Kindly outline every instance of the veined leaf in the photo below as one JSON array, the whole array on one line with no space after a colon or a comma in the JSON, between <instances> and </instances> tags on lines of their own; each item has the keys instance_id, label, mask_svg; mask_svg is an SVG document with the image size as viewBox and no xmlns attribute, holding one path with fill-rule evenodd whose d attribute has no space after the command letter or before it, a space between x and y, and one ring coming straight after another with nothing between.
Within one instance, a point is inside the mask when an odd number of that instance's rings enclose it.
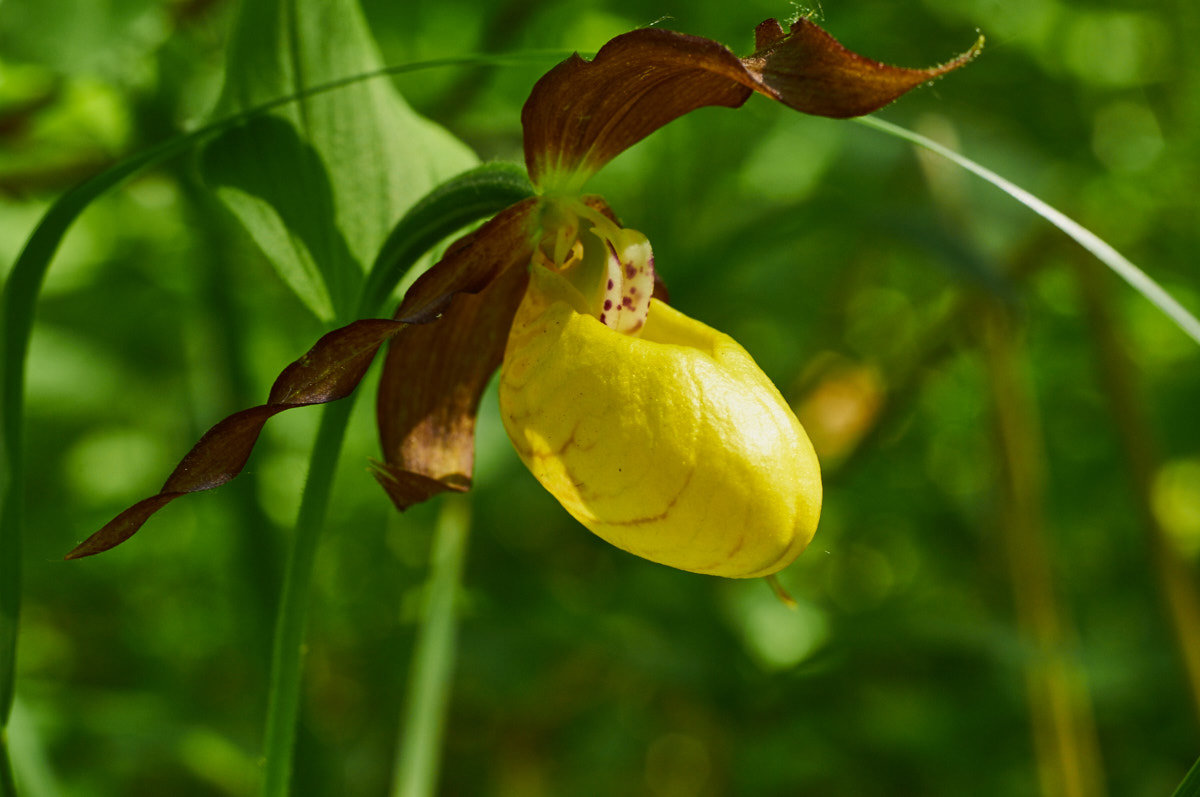
<instances>
[{"instance_id":1,"label":"veined leaf","mask_svg":"<svg viewBox=\"0 0 1200 797\"><path fill-rule=\"evenodd\" d=\"M433 186L477 163L472 152L449 133L413 112L390 83L375 82L358 84L275 111L271 118L230 131L209 147L201 163L206 177L290 286L312 311L324 319L351 317L365 268L398 218ZM301 92L314 83L377 69L382 63L356 0L244 0L229 47L224 88L217 110L222 114L252 106L268 98Z\"/></svg>"}]
</instances>

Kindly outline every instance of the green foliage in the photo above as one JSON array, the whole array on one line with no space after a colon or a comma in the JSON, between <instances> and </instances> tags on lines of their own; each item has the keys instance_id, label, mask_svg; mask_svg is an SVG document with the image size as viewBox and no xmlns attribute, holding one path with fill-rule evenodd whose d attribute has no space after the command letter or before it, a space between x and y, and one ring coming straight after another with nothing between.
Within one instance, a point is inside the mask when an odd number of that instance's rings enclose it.
<instances>
[{"instance_id":1,"label":"green foliage","mask_svg":"<svg viewBox=\"0 0 1200 797\"><path fill-rule=\"evenodd\" d=\"M413 112L390 84L373 80L292 104L226 134L206 148L201 167L207 181L236 214L293 291L322 319L352 320L362 277L395 219L435 185L476 163L474 155L453 136ZM298 3L264 0L243 2L227 53L225 85L216 113L223 115L339 78L375 71L382 65L356 0Z\"/></svg>"},{"instance_id":2,"label":"green foliage","mask_svg":"<svg viewBox=\"0 0 1200 797\"><path fill-rule=\"evenodd\" d=\"M961 172L861 126L800 117L754 98L742 111L702 110L661 131L616 160L590 186L651 240L674 305L741 340L826 442L827 507L813 547L781 578L800 606L787 612L763 584L704 578L657 567L604 546L567 517L519 465L487 395L484 404L442 777L444 794L1026 795L1039 790L1030 664L1045 660L1015 592L1010 533L1012 458L997 442L1001 425L1032 445L1021 473L1041 484L1035 504L1063 636L1052 647L1076 702L1083 696L1108 794L1170 795L1195 757L1200 728L1165 593L1164 549L1191 575L1200 551L1200 354L1186 335L1043 222ZM788 11L778 3L512 2L365 3L366 23L348 3L287 20L288 6L248 5L240 27L229 4L5 0L0 9L0 263L5 264L5 369L32 344L28 382L5 381L5 461L6 513L28 508L0 525L0 639L21 607L10 752L23 796L132 794L247 795L257 793L274 608L319 412L298 409L269 423L245 474L223 489L163 511L135 540L103 556L64 565L60 556L130 502L153 491L198 434L227 413L261 402L277 373L346 310L403 209L469 162L463 150L415 116L386 82L354 87L228 129L193 165L166 158L200 139L154 149L218 107L229 112L363 69L485 51L596 50L609 36L652 21L749 49L755 22ZM990 46L974 65L880 115L966 153L1097 232L1195 312L1195 185L1200 159L1200 13L1188 4L1149 2L1134 10L1062 0L823 3L824 24L852 48L893 63L931 64L961 50L981 28ZM315 553L296 774L297 794L384 794L392 780L409 657L423 612L436 504L397 516L364 465L378 454L368 400L357 403L332 485L327 532ZM520 160L519 110L546 61L416 72L396 79L399 93L485 159ZM1016 366L1003 368L1003 323L988 321L997 306L1016 316ZM1034 411L1002 422L994 399L1005 385ZM0 696L14 682L0 641Z\"/></svg>"}]
</instances>

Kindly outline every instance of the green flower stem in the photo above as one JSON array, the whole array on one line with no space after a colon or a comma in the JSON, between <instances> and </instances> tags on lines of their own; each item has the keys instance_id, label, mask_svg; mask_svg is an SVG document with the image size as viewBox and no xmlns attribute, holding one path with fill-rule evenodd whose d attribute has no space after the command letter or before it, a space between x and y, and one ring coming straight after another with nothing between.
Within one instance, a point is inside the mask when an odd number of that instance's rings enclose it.
<instances>
[{"instance_id":1,"label":"green flower stem","mask_svg":"<svg viewBox=\"0 0 1200 797\"><path fill-rule=\"evenodd\" d=\"M314 446L308 476L285 571L273 645L264 746L265 766L262 797L283 797L288 794L297 721L304 648L304 636L313 566L338 458L355 395L326 405ZM469 171L434 190L402 218L385 243L361 289L358 317L373 316L390 295L396 283L426 250L465 225L488 216L529 195L532 189L520 170L507 164L488 164ZM428 708L440 716L443 701ZM437 648L449 656L452 650L444 644Z\"/></svg>"},{"instance_id":2,"label":"green flower stem","mask_svg":"<svg viewBox=\"0 0 1200 797\"><path fill-rule=\"evenodd\" d=\"M515 164L494 161L466 171L437 187L413 206L397 224L386 239L361 288L358 316L365 317L376 313L378 308L386 305L395 287L423 254L435 247L440 240L480 219L484 219L532 195L533 189L523 168Z\"/></svg>"},{"instance_id":3,"label":"green flower stem","mask_svg":"<svg viewBox=\"0 0 1200 797\"><path fill-rule=\"evenodd\" d=\"M329 404L324 408L311 457L308 475L286 564L273 644L264 746L265 766L262 793L265 797L284 797L288 794L299 706L299 697L305 649L304 638L314 562L333 484L337 463L356 394Z\"/></svg>"},{"instance_id":4,"label":"green flower stem","mask_svg":"<svg viewBox=\"0 0 1200 797\"><path fill-rule=\"evenodd\" d=\"M449 494L444 496L432 547L430 575L410 671L404 720L397 751L397 764L391 791L392 797L433 797L436 788L446 709L448 703L454 666L456 629L455 606L469 534L470 518L468 499L463 495Z\"/></svg>"}]
</instances>

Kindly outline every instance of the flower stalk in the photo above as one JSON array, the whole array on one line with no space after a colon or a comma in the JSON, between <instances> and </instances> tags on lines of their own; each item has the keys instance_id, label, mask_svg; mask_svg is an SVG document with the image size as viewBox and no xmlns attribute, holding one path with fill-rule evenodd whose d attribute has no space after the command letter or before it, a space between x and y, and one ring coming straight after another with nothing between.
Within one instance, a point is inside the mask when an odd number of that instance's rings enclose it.
<instances>
[{"instance_id":1,"label":"flower stalk","mask_svg":"<svg viewBox=\"0 0 1200 797\"><path fill-rule=\"evenodd\" d=\"M315 558L326 516L337 464L356 394L352 392L346 400L332 402L324 408L310 459L309 468L296 525L288 552L273 641L264 742L263 797L285 797L289 792L298 717L305 645L304 640ZM489 215L527 191L527 184L514 179L510 169L484 167L453 180L430 194L401 220L385 243L361 290L359 314L370 316L389 295L400 278L433 243L479 217Z\"/></svg>"},{"instance_id":2,"label":"flower stalk","mask_svg":"<svg viewBox=\"0 0 1200 797\"><path fill-rule=\"evenodd\" d=\"M300 693L305 647L304 641L314 562L324 524L338 460L354 401L353 395L346 400L332 403L324 408L310 459L309 468L293 538L289 548L273 642L264 743L264 774L261 794L265 797L286 797L289 791L300 698Z\"/></svg>"}]
</instances>

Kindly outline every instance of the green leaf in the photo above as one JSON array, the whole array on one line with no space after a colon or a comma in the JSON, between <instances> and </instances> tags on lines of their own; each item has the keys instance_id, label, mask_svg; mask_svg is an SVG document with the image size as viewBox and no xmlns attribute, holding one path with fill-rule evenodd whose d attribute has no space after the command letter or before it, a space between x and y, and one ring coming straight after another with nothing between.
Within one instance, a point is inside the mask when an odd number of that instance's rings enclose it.
<instances>
[{"instance_id":1,"label":"green leaf","mask_svg":"<svg viewBox=\"0 0 1200 797\"><path fill-rule=\"evenodd\" d=\"M323 319L352 317L363 273L397 219L420 197L448 177L477 163L469 149L447 132L412 111L389 82L357 84L274 112L271 119L231 131L213 144L201 163L207 178L278 270L281 276L313 312ZM218 109L223 114L278 96L302 92L311 84L378 69L382 61L355 0L303 0L293 4L278 0L246 0L238 17L228 53L225 85Z\"/></svg>"},{"instance_id":2,"label":"green leaf","mask_svg":"<svg viewBox=\"0 0 1200 797\"><path fill-rule=\"evenodd\" d=\"M330 221L336 216L332 188L323 162L316 150L298 135L296 127L275 115L259 117L225 134L206 148L202 156L202 169L225 203L234 211L263 252L267 255L291 289L322 318L332 317L335 307L344 308L357 288L354 278L356 260L339 228ZM257 163L257 168L246 169L249 162ZM330 266L323 270L317 262Z\"/></svg>"}]
</instances>

